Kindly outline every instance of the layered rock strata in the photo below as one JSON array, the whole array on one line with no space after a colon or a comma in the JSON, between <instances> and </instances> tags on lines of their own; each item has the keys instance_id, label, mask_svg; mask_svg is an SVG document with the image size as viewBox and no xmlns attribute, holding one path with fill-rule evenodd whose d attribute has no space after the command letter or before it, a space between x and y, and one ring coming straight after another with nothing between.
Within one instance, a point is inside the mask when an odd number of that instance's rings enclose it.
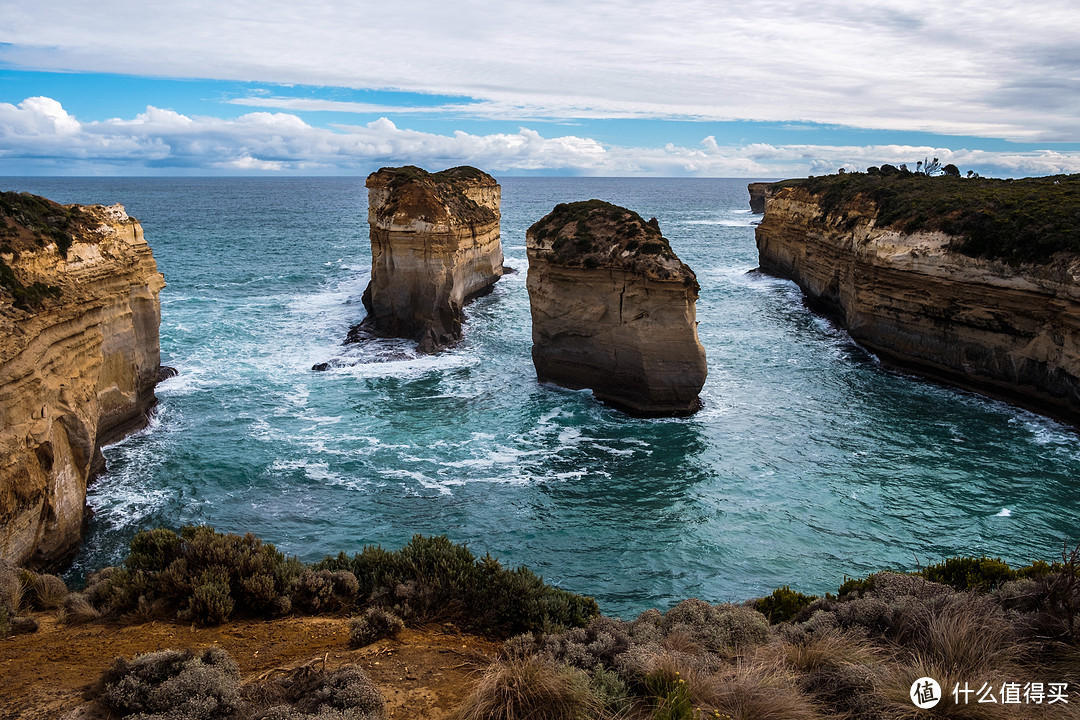
<instances>
[{"instance_id":1,"label":"layered rock strata","mask_svg":"<svg viewBox=\"0 0 1080 720\"><path fill-rule=\"evenodd\" d=\"M765 211L767 198L771 197L772 191L773 183L769 182L753 182L748 184L749 202L751 208L751 212L755 214L763 214Z\"/></svg>"},{"instance_id":2,"label":"layered rock strata","mask_svg":"<svg viewBox=\"0 0 1080 720\"><path fill-rule=\"evenodd\" d=\"M0 559L46 567L60 563L74 551L82 535L87 482L104 466L99 448L146 424L148 411L155 403L154 388L159 376L159 291L165 286L139 224L120 206L63 206L27 194L3 193L0 207L0 377Z\"/></svg>"},{"instance_id":3,"label":"layered rock strata","mask_svg":"<svg viewBox=\"0 0 1080 720\"><path fill-rule=\"evenodd\" d=\"M1044 264L1021 264L971 257L949 249L959 245L959 238L939 232L902 232L892 227L878 227L878 209L871 200L850 201L828 213L823 210L822 197L798 187L788 187L773 194L756 235L760 268L793 279L814 303L835 315L853 338L890 365L988 394L1078 424L1080 413L1080 258L1062 253Z\"/></svg>"},{"instance_id":4,"label":"layered rock strata","mask_svg":"<svg viewBox=\"0 0 1080 720\"><path fill-rule=\"evenodd\" d=\"M367 177L372 268L372 277L362 299L369 314L359 329L379 335L414 339L422 352L434 352L461 339L464 306L470 300L490 291L503 272L503 258L500 237L500 185L489 175L467 165L432 174L409 165L402 168L384 168Z\"/></svg>"},{"instance_id":5,"label":"layered rock strata","mask_svg":"<svg viewBox=\"0 0 1080 720\"><path fill-rule=\"evenodd\" d=\"M694 272L674 254L654 218L647 223L633 211L597 200L560 205L527 230L528 277L527 282L532 315L533 359L538 378L575 389L590 388L597 398L635 416L687 416L700 408L699 394L706 377L706 357L697 334L696 309L699 287Z\"/></svg>"}]
</instances>

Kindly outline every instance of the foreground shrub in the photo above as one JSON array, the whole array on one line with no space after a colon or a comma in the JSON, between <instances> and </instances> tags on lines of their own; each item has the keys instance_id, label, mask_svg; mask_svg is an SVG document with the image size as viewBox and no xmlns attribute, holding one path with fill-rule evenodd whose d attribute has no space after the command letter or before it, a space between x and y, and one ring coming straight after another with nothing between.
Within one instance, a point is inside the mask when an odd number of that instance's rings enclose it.
<instances>
[{"instance_id":1,"label":"foreground shrub","mask_svg":"<svg viewBox=\"0 0 1080 720\"><path fill-rule=\"evenodd\" d=\"M274 683L275 689L288 704L278 704L256 715L261 720L379 720L385 717L385 703L379 691L364 672L356 666L346 666L334 671L311 672L309 668L301 668L284 679Z\"/></svg>"},{"instance_id":2,"label":"foreground shrub","mask_svg":"<svg viewBox=\"0 0 1080 720\"><path fill-rule=\"evenodd\" d=\"M179 619L207 624L219 623L236 615L280 615L292 608L288 591L304 567L296 558L287 558L270 545L249 534L242 536L218 533L208 526L186 526L178 534L164 528L139 532L131 542L129 555L121 568L108 568L89 577L85 592L88 602L101 611L114 614L139 612L141 608L151 608L172 613Z\"/></svg>"},{"instance_id":3,"label":"foreground shrub","mask_svg":"<svg viewBox=\"0 0 1080 720\"><path fill-rule=\"evenodd\" d=\"M129 661L119 657L102 677L102 701L122 717L135 714L147 719L156 718L182 720L216 720L230 718L240 706L239 685L239 671L234 661L223 650L212 648L197 654L187 651L167 650L140 655Z\"/></svg>"},{"instance_id":4,"label":"foreground shrub","mask_svg":"<svg viewBox=\"0 0 1080 720\"><path fill-rule=\"evenodd\" d=\"M404 629L404 622L393 613L381 608L368 608L360 615L350 619L348 624L350 636L350 645L354 647L362 647L387 637L394 637Z\"/></svg>"},{"instance_id":5,"label":"foreground shrub","mask_svg":"<svg viewBox=\"0 0 1080 720\"><path fill-rule=\"evenodd\" d=\"M780 588L775 589L771 595L759 599L754 602L754 608L765 616L771 624L789 621L793 618L804 608L811 604L818 597L793 591L786 585Z\"/></svg>"},{"instance_id":6,"label":"foreground shrub","mask_svg":"<svg viewBox=\"0 0 1080 720\"><path fill-rule=\"evenodd\" d=\"M376 546L368 546L350 559L343 553L334 558L327 558L313 566L314 570L351 571L358 582L360 595L373 605L389 608L406 622L451 621L469 629L505 635L535 630L583 626L600 611L594 600L547 585L541 578L526 568L507 569L489 555L477 559L464 545L454 543L444 536L428 537L417 535L399 551L388 551Z\"/></svg>"},{"instance_id":7,"label":"foreground shrub","mask_svg":"<svg viewBox=\"0 0 1080 720\"><path fill-rule=\"evenodd\" d=\"M476 688L455 714L456 720L523 720L528 717L537 720L582 720L595 717L599 707L589 690L588 679L578 671L531 658L517 658L494 663L485 671Z\"/></svg>"}]
</instances>

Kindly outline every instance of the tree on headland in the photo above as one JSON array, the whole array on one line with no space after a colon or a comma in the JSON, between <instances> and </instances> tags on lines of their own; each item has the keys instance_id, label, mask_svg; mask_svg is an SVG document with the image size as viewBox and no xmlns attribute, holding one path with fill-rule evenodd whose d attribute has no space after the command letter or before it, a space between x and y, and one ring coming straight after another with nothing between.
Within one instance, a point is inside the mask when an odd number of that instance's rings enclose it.
<instances>
[{"instance_id":1,"label":"tree on headland","mask_svg":"<svg viewBox=\"0 0 1080 720\"><path fill-rule=\"evenodd\" d=\"M925 159L917 162L916 174L921 174L927 176L935 176L943 173L943 170L937 157L932 160Z\"/></svg>"}]
</instances>

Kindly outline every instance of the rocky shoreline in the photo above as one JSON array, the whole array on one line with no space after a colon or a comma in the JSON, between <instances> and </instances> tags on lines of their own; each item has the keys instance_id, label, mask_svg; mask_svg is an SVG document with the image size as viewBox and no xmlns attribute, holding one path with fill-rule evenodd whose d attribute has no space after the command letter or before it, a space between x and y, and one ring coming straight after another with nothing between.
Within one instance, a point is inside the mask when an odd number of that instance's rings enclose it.
<instances>
[{"instance_id":1,"label":"rocky shoreline","mask_svg":"<svg viewBox=\"0 0 1080 720\"><path fill-rule=\"evenodd\" d=\"M901 222L886 222L879 205L866 195L855 195L839 203L827 203L829 179L818 178L814 191L797 182L775 187L756 232L760 269L794 280L814 306L834 316L853 338L888 365L999 398L1076 425L1080 423L1080 254L1062 250L1043 260L1026 262L997 257L972 256L959 250L967 238L930 225L910 230ZM926 178L913 182L954 184L975 181ZM834 182L852 182L841 174Z\"/></svg>"},{"instance_id":2,"label":"rocky shoreline","mask_svg":"<svg viewBox=\"0 0 1080 720\"><path fill-rule=\"evenodd\" d=\"M159 293L165 285L138 221L129 217L122 206L63 206L35 196L4 193L0 266L7 280L0 290L0 407L4 416L0 436L0 559L46 567L60 565L75 551L83 531L86 486L104 466L100 448L145 425L156 400L153 390L163 372L159 362Z\"/></svg>"}]
</instances>

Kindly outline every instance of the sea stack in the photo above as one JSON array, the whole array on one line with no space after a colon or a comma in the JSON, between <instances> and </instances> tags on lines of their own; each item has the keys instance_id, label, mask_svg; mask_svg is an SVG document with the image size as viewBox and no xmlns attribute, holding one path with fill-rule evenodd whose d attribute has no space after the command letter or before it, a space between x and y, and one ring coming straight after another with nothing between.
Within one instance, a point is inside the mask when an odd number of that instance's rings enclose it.
<instances>
[{"instance_id":1,"label":"sea stack","mask_svg":"<svg viewBox=\"0 0 1080 720\"><path fill-rule=\"evenodd\" d=\"M475 168L464 166L431 173L414 166L381 169L367 177L372 268L371 280L362 298L369 315L358 328L379 336L415 339L421 352L433 353L462 339L463 307L469 300L489 292L503 273L503 258L500 237L500 187L493 177Z\"/></svg>"},{"instance_id":2,"label":"sea stack","mask_svg":"<svg viewBox=\"0 0 1080 720\"><path fill-rule=\"evenodd\" d=\"M706 357L697 335L696 308L699 286L693 271L674 254L654 218L647 222L630 210L598 200L561 204L527 230L528 286L532 315L533 359L539 379L576 389L591 388L597 398L629 414L643 417L691 415L700 408L699 394L706 377Z\"/></svg>"},{"instance_id":3,"label":"sea stack","mask_svg":"<svg viewBox=\"0 0 1080 720\"><path fill-rule=\"evenodd\" d=\"M139 223L120 206L64 206L36 196L9 192L0 194L0 560L43 567L57 566L73 553L82 536L87 482L104 467L100 448L145 425L155 401L154 388L159 378L159 291L165 286Z\"/></svg>"},{"instance_id":4,"label":"sea stack","mask_svg":"<svg viewBox=\"0 0 1080 720\"><path fill-rule=\"evenodd\" d=\"M749 200L752 214L762 214L765 212L766 202L773 192L773 182L753 182L748 184Z\"/></svg>"}]
</instances>

